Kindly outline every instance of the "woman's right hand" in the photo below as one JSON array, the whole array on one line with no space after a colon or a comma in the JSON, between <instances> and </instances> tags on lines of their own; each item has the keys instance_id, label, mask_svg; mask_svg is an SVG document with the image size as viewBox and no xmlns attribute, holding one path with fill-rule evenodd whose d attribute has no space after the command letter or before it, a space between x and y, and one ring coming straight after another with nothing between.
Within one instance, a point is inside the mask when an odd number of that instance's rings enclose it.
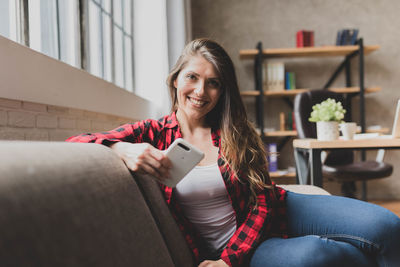
<instances>
[{"instance_id":1,"label":"woman's right hand","mask_svg":"<svg viewBox=\"0 0 400 267\"><path fill-rule=\"evenodd\" d=\"M147 143L138 143L118 142L110 146L110 147L125 163L128 168L134 172L145 174L149 174L155 177L160 180L162 180L170 178L169 170L172 166L171 161L162 152L151 145Z\"/></svg>"}]
</instances>

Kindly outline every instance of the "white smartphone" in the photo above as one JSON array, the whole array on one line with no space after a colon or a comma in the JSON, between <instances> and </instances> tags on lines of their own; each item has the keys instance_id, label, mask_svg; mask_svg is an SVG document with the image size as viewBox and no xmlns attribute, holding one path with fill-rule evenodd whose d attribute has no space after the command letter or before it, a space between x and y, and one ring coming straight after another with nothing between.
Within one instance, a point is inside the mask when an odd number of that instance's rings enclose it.
<instances>
[{"instance_id":1,"label":"white smartphone","mask_svg":"<svg viewBox=\"0 0 400 267\"><path fill-rule=\"evenodd\" d=\"M189 172L204 158L204 153L192 145L181 138L177 138L168 148L169 149L162 151L170 160L172 164L172 168L170 170L170 178L162 180L156 179L160 182L164 184L169 187L175 187L186 175Z\"/></svg>"}]
</instances>

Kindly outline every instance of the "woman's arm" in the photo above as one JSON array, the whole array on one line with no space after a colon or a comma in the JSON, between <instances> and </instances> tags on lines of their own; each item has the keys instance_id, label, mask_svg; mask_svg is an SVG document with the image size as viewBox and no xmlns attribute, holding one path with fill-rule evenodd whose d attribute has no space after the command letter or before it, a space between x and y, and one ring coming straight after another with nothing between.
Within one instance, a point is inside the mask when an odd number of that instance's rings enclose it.
<instances>
[{"instance_id":1,"label":"woman's arm","mask_svg":"<svg viewBox=\"0 0 400 267\"><path fill-rule=\"evenodd\" d=\"M72 136L65 141L68 142L93 143L101 144L109 146L117 142L123 141L133 143L141 143L143 138L143 134L145 134L146 130L146 123L143 121L132 124L126 124L119 127L110 131L105 132L81 134L76 136Z\"/></svg>"},{"instance_id":2,"label":"woman's arm","mask_svg":"<svg viewBox=\"0 0 400 267\"><path fill-rule=\"evenodd\" d=\"M156 134L154 134L158 129L156 121L150 120L146 120L135 123L123 125L113 130L105 132L97 133L83 134L71 137L66 140L68 142L94 143L101 144L108 146L122 159L129 169L137 173L148 174L160 179L167 179L169 176L169 170L171 167L171 163L167 157L159 150L150 144L144 142L151 142Z\"/></svg>"}]
</instances>

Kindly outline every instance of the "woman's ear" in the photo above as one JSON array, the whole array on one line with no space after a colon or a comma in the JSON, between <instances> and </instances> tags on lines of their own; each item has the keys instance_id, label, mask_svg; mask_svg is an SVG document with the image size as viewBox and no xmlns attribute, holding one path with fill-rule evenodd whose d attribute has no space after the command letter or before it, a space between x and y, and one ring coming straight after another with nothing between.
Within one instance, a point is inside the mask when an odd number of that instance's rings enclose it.
<instances>
[{"instance_id":1,"label":"woman's ear","mask_svg":"<svg viewBox=\"0 0 400 267\"><path fill-rule=\"evenodd\" d=\"M173 82L174 87L176 90L177 87L177 76Z\"/></svg>"}]
</instances>

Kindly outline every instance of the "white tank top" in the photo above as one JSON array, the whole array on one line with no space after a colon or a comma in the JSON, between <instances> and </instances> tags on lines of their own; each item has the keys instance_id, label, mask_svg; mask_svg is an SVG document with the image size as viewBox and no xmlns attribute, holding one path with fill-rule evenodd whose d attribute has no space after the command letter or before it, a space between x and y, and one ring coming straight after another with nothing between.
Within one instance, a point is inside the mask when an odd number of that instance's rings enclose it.
<instances>
[{"instance_id":1,"label":"white tank top","mask_svg":"<svg viewBox=\"0 0 400 267\"><path fill-rule=\"evenodd\" d=\"M176 186L176 197L183 210L184 214L194 226L199 233L206 241L210 247L216 251L222 250L225 246L236 230L236 222L235 213L230 202L226 188L221 174L217 164L207 166L197 166L182 179Z\"/></svg>"}]
</instances>

